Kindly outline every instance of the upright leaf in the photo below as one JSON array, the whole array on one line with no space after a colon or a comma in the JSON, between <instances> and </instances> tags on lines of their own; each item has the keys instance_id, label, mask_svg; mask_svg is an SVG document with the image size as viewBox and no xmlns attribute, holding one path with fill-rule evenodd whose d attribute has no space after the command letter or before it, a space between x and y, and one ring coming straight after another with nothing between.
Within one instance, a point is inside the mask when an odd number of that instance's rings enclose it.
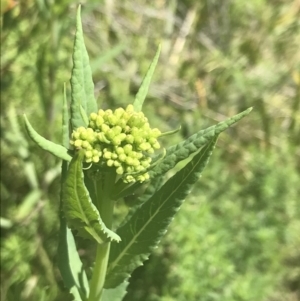
<instances>
[{"instance_id":1,"label":"upright leaf","mask_svg":"<svg viewBox=\"0 0 300 301\"><path fill-rule=\"evenodd\" d=\"M62 144L65 148L69 148L69 141L70 137L69 128L69 121L68 104L66 92L66 85L64 82L63 93L63 105L62 124Z\"/></svg>"},{"instance_id":2,"label":"upright leaf","mask_svg":"<svg viewBox=\"0 0 300 301\"><path fill-rule=\"evenodd\" d=\"M69 227L78 231L78 234L88 238L94 238L98 243L102 243L106 241L120 241L120 237L105 226L96 207L91 201L88 191L84 184L82 168L82 163L84 155L84 151L78 151L75 155L70 163L66 179L63 188L63 192L62 196L63 200L63 210Z\"/></svg>"},{"instance_id":3,"label":"upright leaf","mask_svg":"<svg viewBox=\"0 0 300 301\"><path fill-rule=\"evenodd\" d=\"M60 217L59 245L58 248L58 260L57 264L64 282L64 284L74 296L76 301L85 300L88 295L89 291L89 286L87 277L83 268L82 263L78 254L75 243L73 235L70 229L67 227L66 222L61 212Z\"/></svg>"},{"instance_id":4,"label":"upright leaf","mask_svg":"<svg viewBox=\"0 0 300 301\"><path fill-rule=\"evenodd\" d=\"M61 192L60 201L60 225L58 246L57 255L57 264L64 282L65 287L68 288L70 292L74 297L76 301L85 300L89 292L89 285L87 277L83 268L83 266L77 251L75 241L72 232L68 227L62 210L62 194ZM67 148L69 145L69 118L66 93L66 86L64 83L63 98L62 130L62 144ZM66 178L67 168L67 162L63 161L62 166L62 184Z\"/></svg>"},{"instance_id":5,"label":"upright leaf","mask_svg":"<svg viewBox=\"0 0 300 301\"><path fill-rule=\"evenodd\" d=\"M64 147L61 145L52 142L46 139L37 133L33 128L29 122L25 114L24 115L25 126L29 136L36 144L46 151L47 151L59 158L68 161L70 161L72 157L68 154L68 150Z\"/></svg>"},{"instance_id":6,"label":"upright leaf","mask_svg":"<svg viewBox=\"0 0 300 301\"><path fill-rule=\"evenodd\" d=\"M161 45L159 45L158 49L152 62L150 65L145 77L144 78L142 83L135 98L133 105L136 112L137 111L138 112L142 110L142 106L148 92L148 91L152 77L156 67L159 57L161 49Z\"/></svg>"},{"instance_id":7,"label":"upright leaf","mask_svg":"<svg viewBox=\"0 0 300 301\"><path fill-rule=\"evenodd\" d=\"M193 184L198 180L210 157L216 141L217 137L214 137L189 163L170 179L147 201L136 210L129 221L118 229L117 233L122 237L122 241L118 244L112 244L105 286L107 288L115 287L128 278L134 269L147 259L151 251L156 247L171 221L186 197L189 193Z\"/></svg>"},{"instance_id":8,"label":"upright leaf","mask_svg":"<svg viewBox=\"0 0 300 301\"><path fill-rule=\"evenodd\" d=\"M166 155L162 161L157 165L149 172L151 178L155 178L159 176L164 174L175 166L179 162L189 157L193 153L195 152L204 145L210 140L217 135L218 135L232 125L247 115L251 112L252 108L250 108L226 120L208 128L204 130L202 130L188 138L188 139L168 148L167 149Z\"/></svg>"},{"instance_id":9,"label":"upright leaf","mask_svg":"<svg viewBox=\"0 0 300 301\"><path fill-rule=\"evenodd\" d=\"M83 35L81 19L81 10L80 5L77 12L76 31L74 44L73 57L73 66L71 80L71 85L72 89L71 94L72 99L71 106L71 122L74 129L80 126L85 126L85 122L82 118L82 114L80 109L80 105L86 113L88 115L93 112L97 112L97 104L94 95L94 84L92 78L92 74L91 69L89 63L89 59L87 51L85 45Z\"/></svg>"}]
</instances>

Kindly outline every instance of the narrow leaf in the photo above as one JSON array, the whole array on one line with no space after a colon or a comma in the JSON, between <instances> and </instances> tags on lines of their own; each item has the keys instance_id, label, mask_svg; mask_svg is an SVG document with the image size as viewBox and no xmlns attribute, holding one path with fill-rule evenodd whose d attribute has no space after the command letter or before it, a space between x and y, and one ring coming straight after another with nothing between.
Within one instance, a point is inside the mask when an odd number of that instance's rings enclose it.
<instances>
[{"instance_id":1,"label":"narrow leaf","mask_svg":"<svg viewBox=\"0 0 300 301\"><path fill-rule=\"evenodd\" d=\"M71 121L73 129L75 129L80 126L85 126L85 123L81 115L80 104L88 116L92 112L97 112L97 104L94 95L94 84L92 78L92 74L91 69L89 63L89 59L87 51L85 45L83 35L81 19L81 9L80 5L77 11L76 31L74 44L73 57L73 66L71 78L71 89L72 87L71 95L72 99L71 106Z\"/></svg>"},{"instance_id":2,"label":"narrow leaf","mask_svg":"<svg viewBox=\"0 0 300 301\"><path fill-rule=\"evenodd\" d=\"M252 108L250 108L226 120L199 132L193 135L184 141L181 142L176 145L167 148L167 153L164 159L149 172L150 178L155 178L160 175L164 174L175 166L179 162L189 157L193 153L195 152L204 145L215 136L218 135L232 125L237 122L244 117L249 114Z\"/></svg>"},{"instance_id":3,"label":"narrow leaf","mask_svg":"<svg viewBox=\"0 0 300 301\"><path fill-rule=\"evenodd\" d=\"M88 238L94 238L99 243L107 241L120 241L120 237L105 226L96 207L91 201L89 194L84 184L82 165L84 155L84 151L78 151L70 163L69 168L65 182L63 186L63 208L67 221L69 227L77 230L79 235Z\"/></svg>"},{"instance_id":4,"label":"narrow leaf","mask_svg":"<svg viewBox=\"0 0 300 301\"><path fill-rule=\"evenodd\" d=\"M145 77L144 78L142 83L135 98L133 105L136 112L137 111L138 112L142 110L143 103L147 95L151 80L157 64L159 57L161 49L161 45L159 45L158 49L152 62L150 65Z\"/></svg>"},{"instance_id":5,"label":"narrow leaf","mask_svg":"<svg viewBox=\"0 0 300 301\"><path fill-rule=\"evenodd\" d=\"M43 149L49 152L59 158L68 161L69 161L73 158L68 154L68 150L64 147L58 144L52 142L46 139L37 133L33 128L29 122L25 114L24 113L25 126L29 136L35 143Z\"/></svg>"},{"instance_id":6,"label":"narrow leaf","mask_svg":"<svg viewBox=\"0 0 300 301\"><path fill-rule=\"evenodd\" d=\"M69 120L68 105L66 91L66 85L64 82L63 93L63 107L62 122L62 145L67 148L69 148L69 136L70 138L69 129Z\"/></svg>"},{"instance_id":7,"label":"narrow leaf","mask_svg":"<svg viewBox=\"0 0 300 301\"><path fill-rule=\"evenodd\" d=\"M64 285L68 288L75 298L76 301L85 300L89 292L89 286L87 277L83 268L82 263L78 254L75 243L73 235L70 229L67 227L66 222L61 213L60 226L59 236L58 259L58 267L64 282Z\"/></svg>"},{"instance_id":8,"label":"narrow leaf","mask_svg":"<svg viewBox=\"0 0 300 301\"><path fill-rule=\"evenodd\" d=\"M125 281L118 286L114 288L108 289L104 289L103 292L101 301L122 301L123 297L125 296L127 292L126 289L128 285L128 281Z\"/></svg>"},{"instance_id":9,"label":"narrow leaf","mask_svg":"<svg viewBox=\"0 0 300 301\"><path fill-rule=\"evenodd\" d=\"M208 162L215 144L217 137L216 135L198 154L195 155L189 163L171 178L148 200L136 210L128 222L118 229L117 233L122 237L122 241L118 244L112 244L105 286L107 288L111 288L115 287L127 279L135 268L142 264L143 261L147 259L151 251L156 247L179 208L195 183Z\"/></svg>"},{"instance_id":10,"label":"narrow leaf","mask_svg":"<svg viewBox=\"0 0 300 301\"><path fill-rule=\"evenodd\" d=\"M60 202L60 225L58 246L57 255L57 264L61 274L65 287L69 289L70 292L74 297L76 301L85 300L89 292L89 286L87 278L81 261L77 251L75 241L73 235L71 231L67 226L65 218L62 209L62 191L61 189ZM62 166L62 184L65 179L67 171L67 162L63 161Z\"/></svg>"}]
</instances>

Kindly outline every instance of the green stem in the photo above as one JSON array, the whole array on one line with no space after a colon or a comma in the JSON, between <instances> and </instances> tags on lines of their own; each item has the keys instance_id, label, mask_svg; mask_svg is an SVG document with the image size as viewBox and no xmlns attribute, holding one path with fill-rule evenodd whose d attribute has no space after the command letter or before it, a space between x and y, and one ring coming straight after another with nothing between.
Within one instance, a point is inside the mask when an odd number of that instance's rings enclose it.
<instances>
[{"instance_id":1,"label":"green stem","mask_svg":"<svg viewBox=\"0 0 300 301\"><path fill-rule=\"evenodd\" d=\"M103 288L105 280L110 249L110 242L106 242L101 244L98 244L96 258L92 278L90 284L90 292L89 296L88 301L100 301L102 296ZM99 212L101 217L107 228L111 229L112 225L112 219L113 215L114 203L109 197L110 189L114 185L115 177L115 173L108 173L105 175L105 179L102 183L98 183L97 188L97 203Z\"/></svg>"}]
</instances>

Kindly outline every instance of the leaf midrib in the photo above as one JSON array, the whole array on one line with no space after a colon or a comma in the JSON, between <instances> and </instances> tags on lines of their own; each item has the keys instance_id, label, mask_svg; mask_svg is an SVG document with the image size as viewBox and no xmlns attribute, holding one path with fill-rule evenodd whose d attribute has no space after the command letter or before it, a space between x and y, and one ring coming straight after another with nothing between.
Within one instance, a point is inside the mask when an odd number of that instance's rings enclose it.
<instances>
[{"instance_id":1,"label":"leaf midrib","mask_svg":"<svg viewBox=\"0 0 300 301\"><path fill-rule=\"evenodd\" d=\"M173 191L157 209L155 212L155 214L150 217L150 218L143 226L134 236L130 243L126 246L120 254L114 261L111 265L111 266L108 272L112 271L118 263L127 252L127 251L133 244L136 240L136 236L137 238L144 230L152 220L158 213L160 209L174 194L179 188L186 179L186 178L190 176L199 162L203 157L206 153L205 151L203 154L203 156L199 157L199 159L198 161L191 170L182 180L175 190L173 190Z\"/></svg>"}]
</instances>

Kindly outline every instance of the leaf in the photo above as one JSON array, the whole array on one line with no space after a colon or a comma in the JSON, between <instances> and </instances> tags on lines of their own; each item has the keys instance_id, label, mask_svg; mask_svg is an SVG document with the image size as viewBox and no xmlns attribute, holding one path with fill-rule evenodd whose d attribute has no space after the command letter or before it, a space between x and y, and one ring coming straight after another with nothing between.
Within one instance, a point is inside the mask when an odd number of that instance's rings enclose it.
<instances>
[{"instance_id":1,"label":"leaf","mask_svg":"<svg viewBox=\"0 0 300 301\"><path fill-rule=\"evenodd\" d=\"M82 167L82 163L84 155L84 151L77 152L70 163L67 175L66 180L63 186L63 208L66 218L69 227L78 231L78 234L84 237L89 238L93 237L99 244L107 241L120 241L120 237L115 233L106 227L102 220L98 211L94 204L92 203L87 189L84 184Z\"/></svg>"},{"instance_id":2,"label":"leaf","mask_svg":"<svg viewBox=\"0 0 300 301\"><path fill-rule=\"evenodd\" d=\"M142 106L148 92L148 91L153 74L158 61L161 49L161 45L159 45L156 53L153 60L150 65L145 77L144 78L142 83L135 98L133 105L136 112L138 112L142 110Z\"/></svg>"},{"instance_id":3,"label":"leaf","mask_svg":"<svg viewBox=\"0 0 300 301\"><path fill-rule=\"evenodd\" d=\"M73 129L81 126L85 126L85 123L81 115L80 104L88 116L92 112L97 112L97 104L94 95L94 84L92 78L92 74L89 62L89 57L85 45L83 35L81 20L81 7L79 6L77 11L76 30L73 53L73 66L71 78L71 89L72 87L71 96L72 99L71 104L71 121Z\"/></svg>"},{"instance_id":4,"label":"leaf","mask_svg":"<svg viewBox=\"0 0 300 301\"><path fill-rule=\"evenodd\" d=\"M77 251L75 241L73 235L71 231L67 226L65 218L62 209L62 190L61 188L60 203L60 225L58 245L57 256L57 264L61 274L65 287L69 289L70 292L74 297L76 301L85 300L89 292L89 286L87 277L83 268L83 266ZM62 180L61 185L63 189L63 183L66 177L67 171L67 167L68 163L65 161L63 161L62 166Z\"/></svg>"},{"instance_id":5,"label":"leaf","mask_svg":"<svg viewBox=\"0 0 300 301\"><path fill-rule=\"evenodd\" d=\"M67 148L69 148L69 139L70 135L69 130L69 121L68 106L66 92L66 85L64 82L63 95L63 103L62 126L62 145Z\"/></svg>"},{"instance_id":6,"label":"leaf","mask_svg":"<svg viewBox=\"0 0 300 301\"><path fill-rule=\"evenodd\" d=\"M105 284L105 288L111 288L115 287L127 279L135 268L142 264L143 261L147 259L150 253L157 245L162 237L166 232L167 228L186 197L189 193L193 184L195 184L209 160L217 138L216 136L197 154L195 155L189 163L171 178L148 200L136 210L129 221L116 231L122 237L122 241L118 244L112 244L106 280Z\"/></svg>"},{"instance_id":7,"label":"leaf","mask_svg":"<svg viewBox=\"0 0 300 301\"><path fill-rule=\"evenodd\" d=\"M49 152L59 158L68 161L69 161L73 158L68 154L68 150L64 147L58 144L52 142L39 135L33 128L29 122L25 114L24 113L25 126L29 136L35 143L43 149Z\"/></svg>"},{"instance_id":8,"label":"leaf","mask_svg":"<svg viewBox=\"0 0 300 301\"><path fill-rule=\"evenodd\" d=\"M89 286L87 277L83 268L82 263L78 254L75 243L73 235L71 231L67 226L65 220L61 213L60 224L59 236L58 257L58 267L60 271L65 286L68 288L75 298L76 301L85 300L89 292Z\"/></svg>"},{"instance_id":9,"label":"leaf","mask_svg":"<svg viewBox=\"0 0 300 301\"><path fill-rule=\"evenodd\" d=\"M184 141L181 142L176 145L167 148L167 153L164 159L149 172L150 178L155 178L159 176L164 174L175 166L179 162L189 157L193 153L195 152L204 145L215 136L219 134L251 112L252 108L250 108L226 120L199 132L193 135Z\"/></svg>"},{"instance_id":10,"label":"leaf","mask_svg":"<svg viewBox=\"0 0 300 301\"><path fill-rule=\"evenodd\" d=\"M128 281L125 281L116 287L111 289L103 289L102 297L101 301L122 301L123 297L125 296L127 292L126 289L128 285Z\"/></svg>"}]
</instances>

